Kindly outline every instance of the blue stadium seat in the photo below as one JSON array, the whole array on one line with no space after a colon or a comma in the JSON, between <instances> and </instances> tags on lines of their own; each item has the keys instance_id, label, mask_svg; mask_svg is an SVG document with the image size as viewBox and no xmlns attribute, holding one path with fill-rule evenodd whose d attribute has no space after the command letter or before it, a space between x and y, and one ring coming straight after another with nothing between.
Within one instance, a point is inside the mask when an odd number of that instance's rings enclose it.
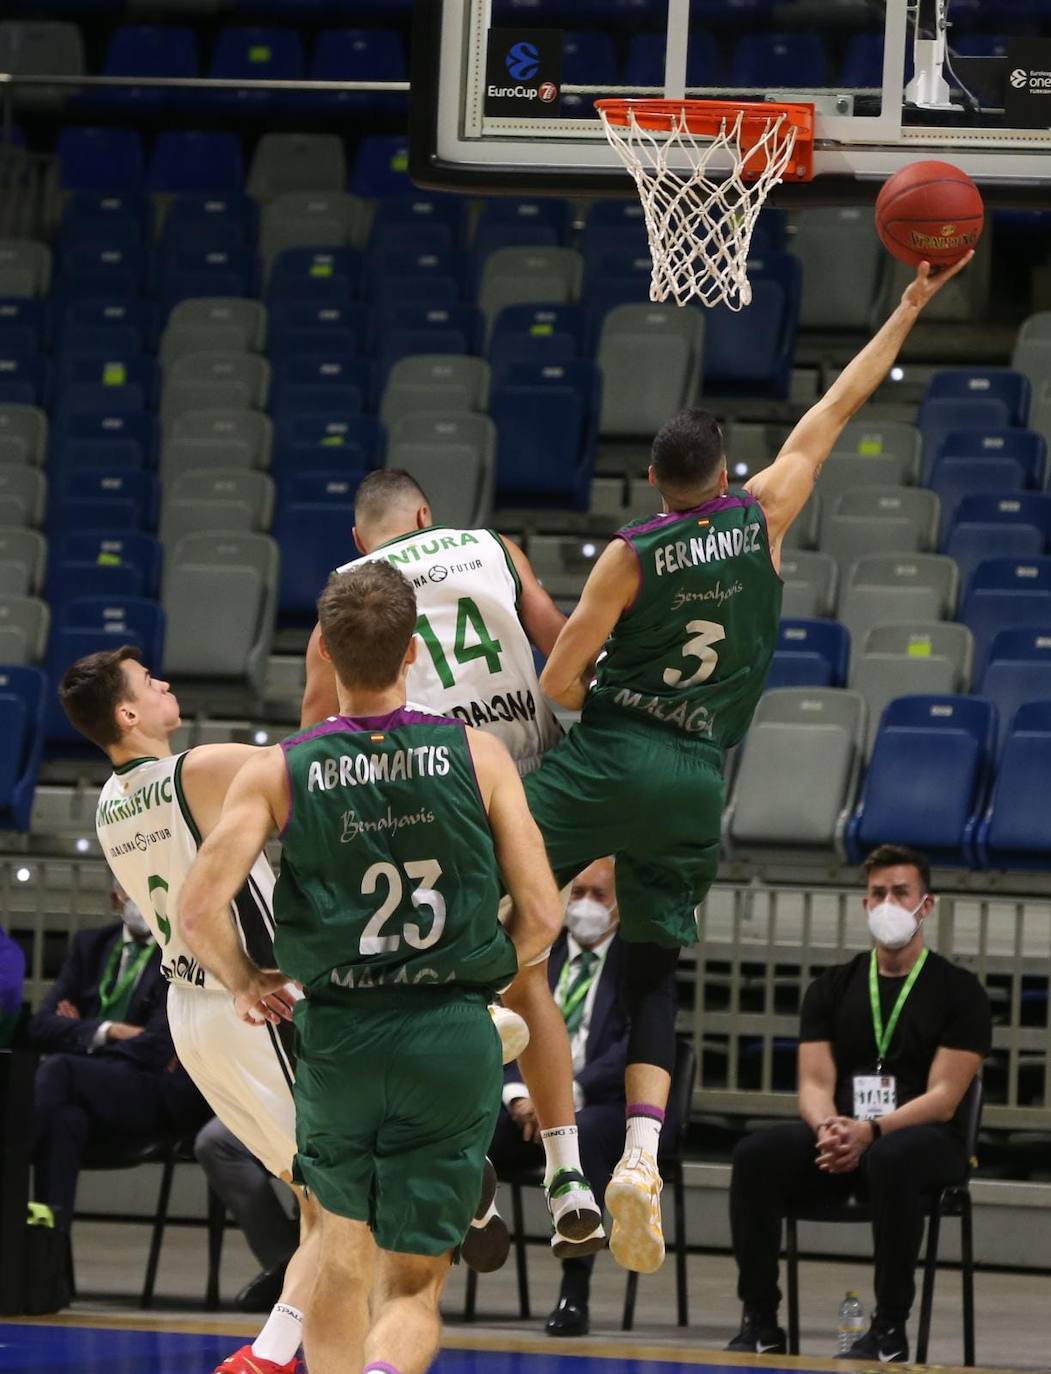
<instances>
[{"instance_id":1,"label":"blue stadium seat","mask_svg":"<svg viewBox=\"0 0 1051 1374\"><path fill-rule=\"evenodd\" d=\"M773 89L822 87L828 83L828 59L824 42L819 34L807 32L785 33L750 32L738 41L732 58L729 85L734 88Z\"/></svg>"},{"instance_id":2,"label":"blue stadium seat","mask_svg":"<svg viewBox=\"0 0 1051 1374\"><path fill-rule=\"evenodd\" d=\"M632 261L647 257L649 250L642 205L636 198L626 201L600 201L595 203L588 212L579 246L585 263L585 273L591 279L596 271L600 272L602 259L609 255L615 258L624 257Z\"/></svg>"},{"instance_id":3,"label":"blue stadium seat","mask_svg":"<svg viewBox=\"0 0 1051 1374\"><path fill-rule=\"evenodd\" d=\"M799 317L801 294L801 263L789 253L772 253L749 261L749 276L752 286L752 302L746 310L734 311L723 305L705 311L704 388L723 394L762 394L782 398L787 397Z\"/></svg>"},{"instance_id":4,"label":"blue stadium seat","mask_svg":"<svg viewBox=\"0 0 1051 1374\"><path fill-rule=\"evenodd\" d=\"M141 349L151 348L155 340L155 308L152 302L133 297L102 297L66 300L61 313L57 331L56 348L60 352L76 348L90 340L106 345L119 339L124 347L134 338Z\"/></svg>"},{"instance_id":5,"label":"blue stadium seat","mask_svg":"<svg viewBox=\"0 0 1051 1374\"><path fill-rule=\"evenodd\" d=\"M570 217L568 202L556 199L540 198L509 198L490 200L484 203L476 225L472 247L474 280L479 281L485 260L489 254L501 248L522 247L560 246L565 243Z\"/></svg>"},{"instance_id":6,"label":"blue stadium seat","mask_svg":"<svg viewBox=\"0 0 1051 1374\"><path fill-rule=\"evenodd\" d=\"M1030 386L1027 376L1008 369L991 368L987 369L965 368L937 372L931 379L925 392L924 401L950 400L1000 400L1007 409L1009 426L1024 426L1027 422L1030 404Z\"/></svg>"},{"instance_id":7,"label":"blue stadium seat","mask_svg":"<svg viewBox=\"0 0 1051 1374\"><path fill-rule=\"evenodd\" d=\"M314 45L309 71L309 79L319 81L403 81L407 79L406 59L401 34L396 30L376 29L325 29L318 33ZM403 112L407 107L407 95L400 92L342 92L305 92L304 103L312 109L337 115L388 114Z\"/></svg>"},{"instance_id":8,"label":"blue stadium seat","mask_svg":"<svg viewBox=\"0 0 1051 1374\"><path fill-rule=\"evenodd\" d=\"M83 468L64 473L52 486L48 515L48 532L57 537L77 529L123 528L152 530L156 528L159 505L159 483L153 474L141 469ZM117 508L120 503L127 508L122 519Z\"/></svg>"},{"instance_id":9,"label":"blue stadium seat","mask_svg":"<svg viewBox=\"0 0 1051 1374\"><path fill-rule=\"evenodd\" d=\"M0 297L0 352L11 350L18 353L29 353L41 350L46 346L50 338L52 326L50 305L46 300L27 297Z\"/></svg>"},{"instance_id":10,"label":"blue stadium seat","mask_svg":"<svg viewBox=\"0 0 1051 1374\"><path fill-rule=\"evenodd\" d=\"M51 371L48 359L37 353L6 352L0 356L0 404L11 404L47 407L50 401L51 389Z\"/></svg>"},{"instance_id":11,"label":"blue stadium seat","mask_svg":"<svg viewBox=\"0 0 1051 1374\"><path fill-rule=\"evenodd\" d=\"M987 458L959 458L944 456L937 459L929 486L938 495L941 505L941 539L944 540L954 523L959 502L968 494L986 492L994 494L1002 493L1023 492L1026 476L1023 466L1011 459Z\"/></svg>"},{"instance_id":12,"label":"blue stadium seat","mask_svg":"<svg viewBox=\"0 0 1051 1374\"><path fill-rule=\"evenodd\" d=\"M412 194L414 187L408 175L408 139L406 135L368 135L360 140L349 180L349 191L362 196L379 197Z\"/></svg>"},{"instance_id":13,"label":"blue stadium seat","mask_svg":"<svg viewBox=\"0 0 1051 1374\"><path fill-rule=\"evenodd\" d=\"M190 192L178 196L172 200L165 217L161 238L162 245L183 243L192 246L200 246L220 224L226 232L237 235L242 244L254 244L258 230L259 214L257 202L242 192Z\"/></svg>"},{"instance_id":14,"label":"blue stadium seat","mask_svg":"<svg viewBox=\"0 0 1051 1374\"><path fill-rule=\"evenodd\" d=\"M329 351L367 353L372 347L374 325L372 308L364 302L327 303L322 301L272 300L268 312L267 350L272 359L296 353L313 353Z\"/></svg>"},{"instance_id":15,"label":"blue stadium seat","mask_svg":"<svg viewBox=\"0 0 1051 1374\"><path fill-rule=\"evenodd\" d=\"M1051 557L1027 559L995 558L982 560L975 568L963 601L959 619L970 627L975 639L974 680L980 680L994 636L1000 629L1031 626L1043 629L1051 626Z\"/></svg>"},{"instance_id":16,"label":"blue stadium seat","mask_svg":"<svg viewBox=\"0 0 1051 1374\"><path fill-rule=\"evenodd\" d=\"M281 572L278 605L279 614L294 621L313 622L316 616L316 600L333 569L354 556L353 536L354 511L353 502L279 502L275 515L272 532L281 550Z\"/></svg>"},{"instance_id":17,"label":"blue stadium seat","mask_svg":"<svg viewBox=\"0 0 1051 1374\"><path fill-rule=\"evenodd\" d=\"M849 88L881 88L883 79L884 37L882 32L853 33L847 43L844 55L841 80L843 85ZM912 44L906 46L905 77L906 83L911 79L914 71Z\"/></svg>"},{"instance_id":18,"label":"blue stadium seat","mask_svg":"<svg viewBox=\"0 0 1051 1374\"><path fill-rule=\"evenodd\" d=\"M1000 747L1018 708L1033 702L1051 703L1051 619L1046 626L1039 628L1013 628L999 631L994 637L989 650L985 669L976 693L996 705L1000 718Z\"/></svg>"},{"instance_id":19,"label":"blue stadium seat","mask_svg":"<svg viewBox=\"0 0 1051 1374\"><path fill-rule=\"evenodd\" d=\"M453 304L464 297L465 267L462 256L454 251L420 253L395 249L375 251L370 258L370 268L363 283L363 295L381 305L410 302L436 304Z\"/></svg>"},{"instance_id":20,"label":"blue stadium seat","mask_svg":"<svg viewBox=\"0 0 1051 1374\"><path fill-rule=\"evenodd\" d=\"M943 435L938 452L933 457L934 464L944 457L1010 459L1020 464L1026 475L1025 486L1040 489L1046 485L1047 471L1047 441L1043 434L1023 428L985 429L977 428L951 430Z\"/></svg>"},{"instance_id":21,"label":"blue stadium seat","mask_svg":"<svg viewBox=\"0 0 1051 1374\"><path fill-rule=\"evenodd\" d=\"M135 581L119 594L155 597L158 591L162 557L161 545L157 538L144 532L81 531L70 532L52 547L47 583L49 600L55 603L70 597L65 581L60 589L56 589L53 577L64 564L88 568L129 570L134 576L129 582ZM94 589L86 587L79 595L95 595ZM98 594L107 595L106 589L100 586ZM65 595L58 595L59 590L65 591Z\"/></svg>"},{"instance_id":22,"label":"blue stadium seat","mask_svg":"<svg viewBox=\"0 0 1051 1374\"><path fill-rule=\"evenodd\" d=\"M168 25L125 25L114 28L110 35L102 70L104 75L126 77L196 78L200 71L196 34L188 26ZM171 97L182 93L137 86L94 90L80 97L80 103L88 108L118 113L130 119L155 116L179 102Z\"/></svg>"},{"instance_id":23,"label":"blue stadium seat","mask_svg":"<svg viewBox=\"0 0 1051 1374\"><path fill-rule=\"evenodd\" d=\"M847 846L852 860L859 863L863 854L879 843L907 844L925 852L935 864L961 865L970 862L970 848L987 791L995 747L997 715L994 705L976 697L948 696L904 696L893 701L885 708L858 806L847 828Z\"/></svg>"},{"instance_id":24,"label":"blue stadium seat","mask_svg":"<svg viewBox=\"0 0 1051 1374\"><path fill-rule=\"evenodd\" d=\"M72 239L77 236L83 241L98 241L112 231L124 236L124 242L147 242L153 232L154 208L147 193L139 190L127 191L81 191L73 193L64 204L62 219L62 233Z\"/></svg>"},{"instance_id":25,"label":"blue stadium seat","mask_svg":"<svg viewBox=\"0 0 1051 1374\"><path fill-rule=\"evenodd\" d=\"M947 436L966 427L984 431L1006 429L1010 426L1008 407L1000 399L957 399L940 398L926 400L920 407L917 424L923 435L923 484L929 483L937 459L942 454Z\"/></svg>"},{"instance_id":26,"label":"blue stadium seat","mask_svg":"<svg viewBox=\"0 0 1051 1374\"><path fill-rule=\"evenodd\" d=\"M156 286L162 318L166 318L172 307L181 300L216 296L239 297L253 294L257 283L258 267L254 254L246 248L193 248L179 249L172 247L158 257L156 268Z\"/></svg>"},{"instance_id":27,"label":"blue stadium seat","mask_svg":"<svg viewBox=\"0 0 1051 1374\"><path fill-rule=\"evenodd\" d=\"M141 134L135 129L67 127L60 130L55 151L61 162L62 185L66 190L107 191L137 190L143 183L145 161Z\"/></svg>"},{"instance_id":28,"label":"blue stadium seat","mask_svg":"<svg viewBox=\"0 0 1051 1374\"><path fill-rule=\"evenodd\" d=\"M271 269L268 285L269 301L316 301L328 304L341 304L356 296L362 272L361 254L357 250L347 247L315 248L304 247L287 249L278 254Z\"/></svg>"},{"instance_id":29,"label":"blue stadium seat","mask_svg":"<svg viewBox=\"0 0 1051 1374\"><path fill-rule=\"evenodd\" d=\"M305 58L299 30L289 27L229 26L220 30L216 38L208 73L210 77L236 81L259 80L301 81L305 75ZM192 101L196 107L226 114L240 112L262 115L275 112L287 102L279 92L240 89L231 91L214 91L195 93Z\"/></svg>"},{"instance_id":30,"label":"blue stadium seat","mask_svg":"<svg viewBox=\"0 0 1051 1374\"><path fill-rule=\"evenodd\" d=\"M457 198L418 192L414 194L394 196L379 201L376 205L370 227L369 252L392 247L402 250L419 252L456 250L462 246L465 222L465 201Z\"/></svg>"},{"instance_id":31,"label":"blue stadium seat","mask_svg":"<svg viewBox=\"0 0 1051 1374\"><path fill-rule=\"evenodd\" d=\"M65 630L88 630L102 628L111 636L123 635L142 648L146 665L160 665L163 660L165 617L163 609L158 601L144 597L111 597L85 596L66 601L59 609L56 618L56 627Z\"/></svg>"},{"instance_id":32,"label":"blue stadium seat","mask_svg":"<svg viewBox=\"0 0 1051 1374\"><path fill-rule=\"evenodd\" d=\"M312 472L364 474L379 465L383 450L383 432L379 421L373 417L337 410L289 415L276 423L271 472L276 482L295 474Z\"/></svg>"},{"instance_id":33,"label":"blue stadium seat","mask_svg":"<svg viewBox=\"0 0 1051 1374\"><path fill-rule=\"evenodd\" d=\"M133 354L119 352L100 344L91 350L79 351L64 350L56 362L55 389L57 403L61 406L63 396L69 388L94 385L113 388L134 386L140 388L144 400L143 409L155 409L159 390L159 369L155 359L137 351Z\"/></svg>"},{"instance_id":34,"label":"blue stadium seat","mask_svg":"<svg viewBox=\"0 0 1051 1374\"><path fill-rule=\"evenodd\" d=\"M568 340L567 357L582 356L592 347L590 318L585 306L569 304L535 305L522 304L505 307L498 312L492 326L490 337L490 360L494 361L499 353L502 361L509 361L510 346L515 340L525 345L521 361L543 361L539 356L529 351L529 345L535 343L540 349L545 341Z\"/></svg>"},{"instance_id":35,"label":"blue stadium seat","mask_svg":"<svg viewBox=\"0 0 1051 1374\"><path fill-rule=\"evenodd\" d=\"M623 79L623 83L630 86L655 86L663 88L665 74L666 34L646 32L634 35L629 45ZM693 30L690 34L687 55L686 82L688 86L716 86L722 79L722 60L718 44L711 34L703 30Z\"/></svg>"},{"instance_id":36,"label":"blue stadium seat","mask_svg":"<svg viewBox=\"0 0 1051 1374\"><path fill-rule=\"evenodd\" d=\"M476 306L461 304L415 305L392 305L380 315L378 323L378 345L377 356L382 386L390 369L400 358L415 354L474 354L480 351L482 332L482 317Z\"/></svg>"},{"instance_id":37,"label":"blue stadium seat","mask_svg":"<svg viewBox=\"0 0 1051 1374\"><path fill-rule=\"evenodd\" d=\"M612 36L608 32L590 31L565 31L562 36L562 81L568 85L616 85L618 81L618 68L616 50Z\"/></svg>"},{"instance_id":38,"label":"blue stadium seat","mask_svg":"<svg viewBox=\"0 0 1051 1374\"><path fill-rule=\"evenodd\" d=\"M240 137L231 131L207 132L179 129L161 131L155 140L146 175L146 189L150 191L176 194L233 193L244 191L244 164Z\"/></svg>"},{"instance_id":39,"label":"blue stadium seat","mask_svg":"<svg viewBox=\"0 0 1051 1374\"><path fill-rule=\"evenodd\" d=\"M648 302L652 275L652 261L649 251L603 249L595 254L586 264L582 302L592 312L596 343L604 316L612 309L621 304Z\"/></svg>"},{"instance_id":40,"label":"blue stadium seat","mask_svg":"<svg viewBox=\"0 0 1051 1374\"><path fill-rule=\"evenodd\" d=\"M492 392L490 412L498 433L497 497L499 504L544 507L564 505L586 510L594 461L595 434L601 398L601 376L592 361L578 361L554 365L516 364Z\"/></svg>"},{"instance_id":41,"label":"blue stadium seat","mask_svg":"<svg viewBox=\"0 0 1051 1374\"><path fill-rule=\"evenodd\" d=\"M51 430L50 461L52 472L70 473L81 468L103 467L135 468L156 466L158 443L158 425L156 416L148 413L121 413L103 408L97 412L70 414L57 418Z\"/></svg>"},{"instance_id":42,"label":"blue stadium seat","mask_svg":"<svg viewBox=\"0 0 1051 1374\"><path fill-rule=\"evenodd\" d=\"M90 244L72 247L63 254L61 266L54 290L55 297L61 302L109 297L137 297L144 289L148 258L143 248L117 245Z\"/></svg>"},{"instance_id":43,"label":"blue stadium seat","mask_svg":"<svg viewBox=\"0 0 1051 1374\"><path fill-rule=\"evenodd\" d=\"M1047 780L1051 773L1051 700L1022 705L1009 723L992 794L977 832L976 859L982 868L1044 870L1051 866L1051 809L1046 806Z\"/></svg>"},{"instance_id":44,"label":"blue stadium seat","mask_svg":"<svg viewBox=\"0 0 1051 1374\"><path fill-rule=\"evenodd\" d=\"M959 569L960 585L966 588L978 565L988 558L1010 558L1027 560L1040 557L1046 551L1047 543L1039 529L1029 524L985 523L959 521L950 533L942 551L955 560Z\"/></svg>"},{"instance_id":45,"label":"blue stadium seat","mask_svg":"<svg viewBox=\"0 0 1051 1374\"><path fill-rule=\"evenodd\" d=\"M780 621L777 643L766 687L842 687L846 683L850 654L850 636L845 626L835 621L790 618Z\"/></svg>"},{"instance_id":46,"label":"blue stadium seat","mask_svg":"<svg viewBox=\"0 0 1051 1374\"><path fill-rule=\"evenodd\" d=\"M6 324L0 318L0 358L25 358L38 354L42 348L43 341L38 330L31 325L18 325Z\"/></svg>"},{"instance_id":47,"label":"blue stadium seat","mask_svg":"<svg viewBox=\"0 0 1051 1374\"><path fill-rule=\"evenodd\" d=\"M121 414L145 413L147 409L147 398L142 388L136 385L107 385L103 382L66 385L58 395L52 418L57 425L64 424L67 418L82 415L93 415L103 412Z\"/></svg>"},{"instance_id":48,"label":"blue stadium seat","mask_svg":"<svg viewBox=\"0 0 1051 1374\"><path fill-rule=\"evenodd\" d=\"M1001 494L977 492L964 496L956 509L956 525L975 523L980 524L1000 524L1010 526L1032 526L1038 530L1044 543L1051 543L1051 494L1042 492L1018 491Z\"/></svg>"},{"instance_id":49,"label":"blue stadium seat","mask_svg":"<svg viewBox=\"0 0 1051 1374\"><path fill-rule=\"evenodd\" d=\"M1005 35L971 32L953 38L953 47L960 55L968 57L993 57L1006 58L1010 37ZM1002 12L998 4L997 11L998 15ZM1007 0L1000 1L1006 7ZM1032 13L1031 6L1028 13Z\"/></svg>"},{"instance_id":50,"label":"blue stadium seat","mask_svg":"<svg viewBox=\"0 0 1051 1374\"><path fill-rule=\"evenodd\" d=\"M54 555L49 565L47 581L47 598L53 611L68 601L79 596L94 595L109 597L142 595L145 589L143 575L133 564L103 564L75 559L61 559Z\"/></svg>"},{"instance_id":51,"label":"blue stadium seat","mask_svg":"<svg viewBox=\"0 0 1051 1374\"><path fill-rule=\"evenodd\" d=\"M0 806L0 828L28 831L44 742L43 720L45 704L51 697L47 675L40 669L27 666L0 666Z\"/></svg>"},{"instance_id":52,"label":"blue stadium seat","mask_svg":"<svg viewBox=\"0 0 1051 1374\"><path fill-rule=\"evenodd\" d=\"M286 505L305 504L338 504L344 506L353 501L355 492L365 473L349 467L346 471L339 469L310 470L303 472L292 471L280 478L277 487L279 501Z\"/></svg>"},{"instance_id":53,"label":"blue stadium seat","mask_svg":"<svg viewBox=\"0 0 1051 1374\"><path fill-rule=\"evenodd\" d=\"M356 354L342 354L325 352L288 358L273 379L271 394L271 412L276 419L282 419L295 413L306 414L339 409L354 413L371 407L374 383L372 362Z\"/></svg>"}]
</instances>

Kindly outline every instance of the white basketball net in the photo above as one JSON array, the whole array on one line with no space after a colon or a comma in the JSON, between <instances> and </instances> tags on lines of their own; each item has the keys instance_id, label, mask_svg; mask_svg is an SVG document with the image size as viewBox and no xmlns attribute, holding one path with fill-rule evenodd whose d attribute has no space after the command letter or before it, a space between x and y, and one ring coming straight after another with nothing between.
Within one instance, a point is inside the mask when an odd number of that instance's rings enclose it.
<instances>
[{"instance_id":1,"label":"white basketball net","mask_svg":"<svg viewBox=\"0 0 1051 1374\"><path fill-rule=\"evenodd\" d=\"M780 182L792 156L797 132L784 113L772 114L753 148L745 151L740 140L745 111L741 110L732 122L724 120L715 138L689 132L685 112L669 108L669 129L654 132L640 127L632 110L624 126L612 122L605 111L600 111L608 140L634 179L640 195L652 258L651 301L662 302L671 298L680 305L697 298L708 306L723 304L736 311L750 304L752 292L747 277L747 255L755 224L769 190ZM708 167L714 162L725 165L723 154L729 154L732 165L726 176L708 177ZM677 170L668 164L679 154L686 154L691 170Z\"/></svg>"}]
</instances>

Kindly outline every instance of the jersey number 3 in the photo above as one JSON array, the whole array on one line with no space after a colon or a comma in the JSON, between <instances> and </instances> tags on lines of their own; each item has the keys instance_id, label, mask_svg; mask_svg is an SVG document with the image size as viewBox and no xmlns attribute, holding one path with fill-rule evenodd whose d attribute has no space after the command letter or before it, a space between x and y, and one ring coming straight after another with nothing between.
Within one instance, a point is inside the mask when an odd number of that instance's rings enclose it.
<instances>
[{"instance_id":1,"label":"jersey number 3","mask_svg":"<svg viewBox=\"0 0 1051 1374\"><path fill-rule=\"evenodd\" d=\"M407 944L418 950L426 950L437 943L443 931L446 918L445 898L435 888L443 870L436 860L409 861L403 865L404 873L415 884L410 894L410 901L414 909L427 908L432 917L429 931L425 935L415 922L404 922L401 933L382 934L383 928L402 902L404 894L403 874L395 864L388 862L376 862L367 869L362 878L361 891L363 896L376 895L381 882L386 884L386 897L367 925L362 935L359 948L362 956L397 951L403 938Z\"/></svg>"},{"instance_id":2,"label":"jersey number 3","mask_svg":"<svg viewBox=\"0 0 1051 1374\"><path fill-rule=\"evenodd\" d=\"M726 631L724 625L703 620L691 620L685 627L690 637L682 646L681 653L684 658L698 660L698 667L688 677L684 677L684 669L669 667L663 671L663 681L668 687L685 689L708 680L715 671L718 663L718 652L711 646L725 639Z\"/></svg>"}]
</instances>

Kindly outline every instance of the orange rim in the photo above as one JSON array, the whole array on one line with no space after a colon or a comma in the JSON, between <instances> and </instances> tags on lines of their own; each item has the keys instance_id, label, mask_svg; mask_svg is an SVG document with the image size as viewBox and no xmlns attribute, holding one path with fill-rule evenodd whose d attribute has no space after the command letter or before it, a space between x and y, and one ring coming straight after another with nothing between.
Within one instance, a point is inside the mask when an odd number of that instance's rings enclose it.
<instances>
[{"instance_id":1,"label":"orange rim","mask_svg":"<svg viewBox=\"0 0 1051 1374\"><path fill-rule=\"evenodd\" d=\"M741 115L740 142L742 153L752 153L772 122L782 117L795 132L795 142L791 160L783 174L785 180L807 181L813 178L814 106L802 103L750 102L692 99L673 100L652 98L644 99L609 98L595 101L595 107L607 123L618 128L630 128L632 121L643 131L670 134L683 125L690 133L711 138L716 138L725 127L731 127Z\"/></svg>"}]
</instances>

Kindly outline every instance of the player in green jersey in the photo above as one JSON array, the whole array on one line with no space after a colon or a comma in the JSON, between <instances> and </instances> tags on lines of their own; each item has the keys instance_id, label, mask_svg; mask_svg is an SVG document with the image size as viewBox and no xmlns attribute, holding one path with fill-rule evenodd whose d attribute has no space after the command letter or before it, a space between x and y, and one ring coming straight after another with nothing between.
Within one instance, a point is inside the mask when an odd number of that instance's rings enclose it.
<instances>
[{"instance_id":1,"label":"player in green jersey","mask_svg":"<svg viewBox=\"0 0 1051 1374\"><path fill-rule=\"evenodd\" d=\"M601 554L540 678L545 693L569 708L583 708L582 721L524 782L532 813L539 822L555 872L571 871L615 851L622 938L636 944L627 963L627 997L632 1026L626 1078L627 1123L625 1152L604 1199L614 1219L609 1247L620 1264L647 1273L664 1258L656 1156L674 1057L674 1001L658 992L673 977L680 947L697 940L695 911L716 876L723 805L723 764L726 751L743 738L762 692L775 644L781 603L780 557L783 538L813 490L820 469L845 426L885 377L923 308L970 260L971 255L936 277L923 263L890 319L794 428L775 461L738 490L730 489L722 434L714 416L700 409L674 415L654 440L649 477L662 500L661 514L625 527Z\"/></svg>"},{"instance_id":2,"label":"player in green jersey","mask_svg":"<svg viewBox=\"0 0 1051 1374\"><path fill-rule=\"evenodd\" d=\"M203 846L181 892L184 935L202 964L223 980L245 1020L262 1006L271 1018L288 1018L280 989L293 977L306 992L294 1011L300 1049L295 1086L298 1149L294 1174L315 1196L320 1213L320 1267L305 1319L305 1349L312 1374L378 1370L424 1374L436 1352L440 1327L438 1305L452 1254L475 1212L484 1157L500 1106L501 1044L486 1007L494 992L548 948L562 925L559 896L513 762L500 742L458 721L406 707L405 677L416 655L416 600L410 583L385 560L363 563L333 578L318 603L322 643L336 670L340 714L252 758L234 782L218 826ZM285 972L259 969L247 956L228 917L227 903L265 842L277 830L283 839L281 872L275 896L275 958ZM502 882L514 897L515 913L505 929L496 916Z\"/></svg>"}]
</instances>

